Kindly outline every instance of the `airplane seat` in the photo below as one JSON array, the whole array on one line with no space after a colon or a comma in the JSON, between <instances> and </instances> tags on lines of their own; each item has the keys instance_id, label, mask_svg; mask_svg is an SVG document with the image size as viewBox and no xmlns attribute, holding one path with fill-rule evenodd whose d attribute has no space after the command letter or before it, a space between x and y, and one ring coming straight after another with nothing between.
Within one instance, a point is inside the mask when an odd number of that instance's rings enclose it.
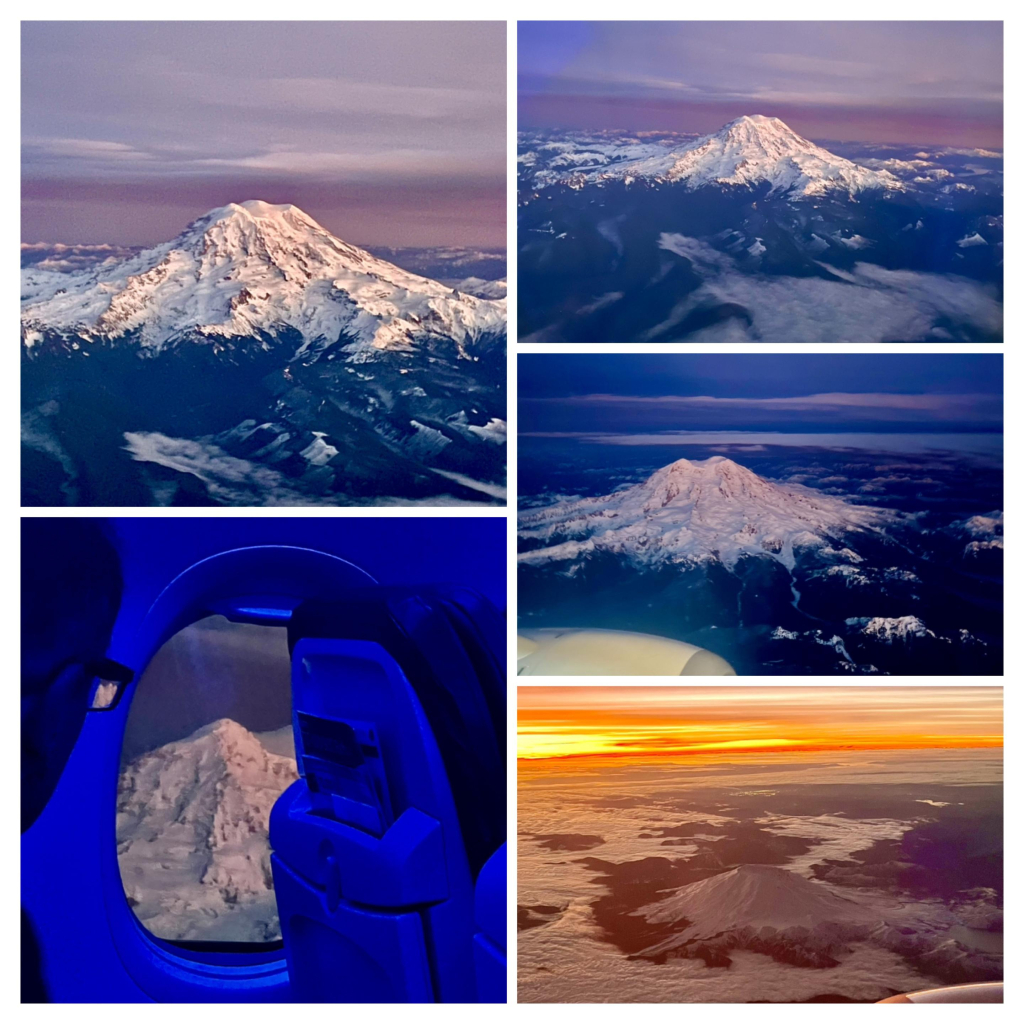
<instances>
[{"instance_id":1,"label":"airplane seat","mask_svg":"<svg viewBox=\"0 0 1024 1024\"><path fill-rule=\"evenodd\" d=\"M495 734L504 764L506 749L507 698L507 681L506 618L488 599L478 592L466 587L446 586L433 588L432 592L438 599L440 608L448 618L464 646L476 672L488 704Z\"/></svg>"},{"instance_id":2,"label":"airplane seat","mask_svg":"<svg viewBox=\"0 0 1024 1024\"><path fill-rule=\"evenodd\" d=\"M486 688L495 693L500 681L493 670L485 687L473 663L495 669L486 607L477 617L468 598L403 588L374 587L351 591L344 600L303 602L293 611L288 629L293 655L293 716L300 780L282 795L271 814L272 868L294 1000L334 1002L477 1001L474 956L474 878L505 838L505 765ZM476 639L464 645L459 632Z\"/></svg>"},{"instance_id":3,"label":"airplane seat","mask_svg":"<svg viewBox=\"0 0 1024 1024\"><path fill-rule=\"evenodd\" d=\"M478 998L480 1002L505 1003L507 999L506 985L507 973L507 909L506 890L507 868L507 843L503 845L488 861L478 877L475 896L475 918L478 930L474 938L474 956L476 971Z\"/></svg>"},{"instance_id":4,"label":"airplane seat","mask_svg":"<svg viewBox=\"0 0 1024 1024\"><path fill-rule=\"evenodd\" d=\"M376 642L391 654L412 685L426 715L445 766L459 817L466 853L474 879L486 861L506 839L505 760L506 717L503 626L500 642L493 641L493 618L500 616L485 597L474 595L479 608L462 594L435 588L369 587L351 590L343 601L306 601L293 611L288 629L290 646L303 636ZM489 674L477 672L474 661L489 665ZM488 698L488 694L500 693L500 705ZM473 638L470 644L463 643L462 635Z\"/></svg>"}]
</instances>

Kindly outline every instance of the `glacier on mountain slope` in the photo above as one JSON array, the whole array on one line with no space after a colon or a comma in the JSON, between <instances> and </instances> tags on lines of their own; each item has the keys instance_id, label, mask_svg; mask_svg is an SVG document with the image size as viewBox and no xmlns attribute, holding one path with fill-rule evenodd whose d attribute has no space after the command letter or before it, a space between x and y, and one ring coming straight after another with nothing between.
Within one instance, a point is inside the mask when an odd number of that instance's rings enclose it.
<instances>
[{"instance_id":1,"label":"glacier on mountain slope","mask_svg":"<svg viewBox=\"0 0 1024 1024\"><path fill-rule=\"evenodd\" d=\"M92 342L137 334L140 346L151 353L182 339L200 339L216 346L231 338L246 337L266 346L266 338L293 331L302 337L299 353L332 345L343 337L349 342L350 357L365 358L377 350L409 350L421 337L451 343L460 357L471 358L475 341L505 332L506 300L482 299L405 271L337 238L297 207L252 200L215 209L195 221L173 240L124 259L65 273L27 268L22 275L22 336L29 349L48 332Z\"/></svg>"},{"instance_id":2,"label":"glacier on mountain slope","mask_svg":"<svg viewBox=\"0 0 1024 1024\"><path fill-rule=\"evenodd\" d=\"M590 146L584 152L574 152L573 143L548 143L548 149L563 145L564 151L534 176L534 187L541 188L556 184L568 184L574 187L617 178L629 184L636 179L685 183L690 189L712 184L746 186L769 183L771 192L788 192L795 196L816 196L839 190L851 195L870 189L904 191L907 186L887 170L874 170L838 156L802 138L780 119L761 115L743 116L723 126L719 131L672 148L658 143L631 142L626 145ZM528 153L519 159L527 166L531 166Z\"/></svg>"},{"instance_id":3,"label":"glacier on mountain slope","mask_svg":"<svg viewBox=\"0 0 1024 1024\"><path fill-rule=\"evenodd\" d=\"M298 777L294 756L289 756L291 727L266 735L266 747L259 737L230 719L221 719L200 729L188 737L144 754L122 767L117 802L117 845L122 882L129 902L141 923L153 934L163 939L265 942L281 937L269 860L269 814L279 795Z\"/></svg>"},{"instance_id":4,"label":"glacier on mountain slope","mask_svg":"<svg viewBox=\"0 0 1024 1024\"><path fill-rule=\"evenodd\" d=\"M717 456L699 462L681 459L661 469L645 481L609 495L566 502L521 514L518 534L525 540L555 543L519 554L519 562L533 565L575 559L593 552L615 553L643 567L718 560L731 570L744 555L769 556L792 571L799 548L814 548L840 561L859 561L855 552L831 547L832 537L868 531L881 537L885 526L897 520L896 512L856 505L797 484L777 484L766 480L725 457Z\"/></svg>"}]
</instances>

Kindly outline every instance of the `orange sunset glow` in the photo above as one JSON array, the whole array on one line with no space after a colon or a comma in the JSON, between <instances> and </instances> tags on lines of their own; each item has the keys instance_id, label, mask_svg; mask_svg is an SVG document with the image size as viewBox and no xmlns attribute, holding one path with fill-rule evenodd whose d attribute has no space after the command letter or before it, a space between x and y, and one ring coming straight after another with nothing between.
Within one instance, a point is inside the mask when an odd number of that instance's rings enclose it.
<instances>
[{"instance_id":1,"label":"orange sunset glow","mask_svg":"<svg viewBox=\"0 0 1024 1024\"><path fill-rule=\"evenodd\" d=\"M518 758L528 760L602 756L649 757L762 752L1002 747L1002 689L998 687L558 687L519 686L518 691Z\"/></svg>"}]
</instances>

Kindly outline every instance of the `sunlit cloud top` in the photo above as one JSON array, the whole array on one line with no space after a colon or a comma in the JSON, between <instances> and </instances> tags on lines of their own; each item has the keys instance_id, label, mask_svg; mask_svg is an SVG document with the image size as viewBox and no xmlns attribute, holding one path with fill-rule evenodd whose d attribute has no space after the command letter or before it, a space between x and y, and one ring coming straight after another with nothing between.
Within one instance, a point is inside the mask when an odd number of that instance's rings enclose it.
<instances>
[{"instance_id":1,"label":"sunlit cloud top","mask_svg":"<svg viewBox=\"0 0 1024 1024\"><path fill-rule=\"evenodd\" d=\"M994 747L1002 745L1002 688L995 687L565 687L530 686L518 688L518 757L532 759L590 756L649 757L740 753L756 751Z\"/></svg>"}]
</instances>

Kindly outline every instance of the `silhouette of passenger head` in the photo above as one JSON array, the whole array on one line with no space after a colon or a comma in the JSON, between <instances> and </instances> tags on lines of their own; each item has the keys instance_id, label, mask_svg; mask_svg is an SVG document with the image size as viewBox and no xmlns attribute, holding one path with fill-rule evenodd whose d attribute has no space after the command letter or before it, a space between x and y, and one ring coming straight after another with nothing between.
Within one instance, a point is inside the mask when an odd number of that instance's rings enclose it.
<instances>
[{"instance_id":1,"label":"silhouette of passenger head","mask_svg":"<svg viewBox=\"0 0 1024 1024\"><path fill-rule=\"evenodd\" d=\"M28 518L22 520L21 579L22 614L21 627L21 818L23 831L35 823L55 789L83 725L94 680L88 666L105 656L121 600L122 578L118 555L104 533L101 520L84 518Z\"/></svg>"}]
</instances>

